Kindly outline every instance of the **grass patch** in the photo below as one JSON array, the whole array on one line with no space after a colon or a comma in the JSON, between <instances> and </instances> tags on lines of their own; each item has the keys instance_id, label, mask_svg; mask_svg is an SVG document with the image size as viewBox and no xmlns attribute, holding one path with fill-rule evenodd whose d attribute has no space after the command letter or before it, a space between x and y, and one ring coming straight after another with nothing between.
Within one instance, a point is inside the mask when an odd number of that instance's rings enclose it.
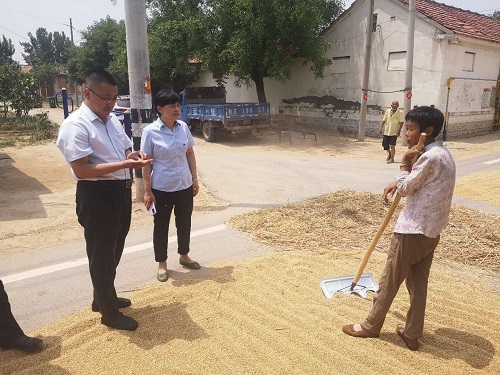
<instances>
[{"instance_id":1,"label":"grass patch","mask_svg":"<svg viewBox=\"0 0 500 375\"><path fill-rule=\"evenodd\" d=\"M55 139L59 127L54 123L50 121L47 113L41 113L43 114L30 115L18 117L14 116L0 117L0 147L9 147L37 143L43 141Z\"/></svg>"}]
</instances>

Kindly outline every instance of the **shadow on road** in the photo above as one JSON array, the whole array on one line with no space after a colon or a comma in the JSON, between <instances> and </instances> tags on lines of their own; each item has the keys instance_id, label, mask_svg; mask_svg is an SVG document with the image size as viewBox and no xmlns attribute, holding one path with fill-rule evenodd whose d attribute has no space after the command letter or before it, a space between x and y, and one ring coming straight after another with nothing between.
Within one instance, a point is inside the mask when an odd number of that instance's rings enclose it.
<instances>
[{"instance_id":1,"label":"shadow on road","mask_svg":"<svg viewBox=\"0 0 500 375\"><path fill-rule=\"evenodd\" d=\"M6 153L0 153L0 206L5 207L12 206L12 202L16 202L15 209L9 210L4 209L0 211L0 221L27 220L48 217L40 198L41 195L53 193L36 179L27 175L15 167L15 160L11 159ZM21 186L24 188L20 191L16 190L14 186Z\"/></svg>"}]
</instances>

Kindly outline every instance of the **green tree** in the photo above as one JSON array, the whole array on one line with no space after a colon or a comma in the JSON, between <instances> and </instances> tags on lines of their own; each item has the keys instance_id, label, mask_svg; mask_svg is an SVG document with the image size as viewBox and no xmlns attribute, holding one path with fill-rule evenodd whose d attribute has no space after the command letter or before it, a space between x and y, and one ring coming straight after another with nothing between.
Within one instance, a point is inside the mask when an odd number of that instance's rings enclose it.
<instances>
[{"instance_id":1,"label":"green tree","mask_svg":"<svg viewBox=\"0 0 500 375\"><path fill-rule=\"evenodd\" d=\"M50 88L53 84L54 80L57 75L63 68L55 64L40 64L34 66L31 72L41 91L43 97L49 96Z\"/></svg>"},{"instance_id":2,"label":"green tree","mask_svg":"<svg viewBox=\"0 0 500 375\"><path fill-rule=\"evenodd\" d=\"M59 33L57 31L53 33L53 44L52 42L53 49L54 63L61 64L66 64L68 60L68 56L67 49L72 45L70 39L66 36L64 32Z\"/></svg>"},{"instance_id":3,"label":"green tree","mask_svg":"<svg viewBox=\"0 0 500 375\"><path fill-rule=\"evenodd\" d=\"M38 89L38 84L36 80L33 75L29 73L20 72L15 83L12 87L11 101L10 99L12 109L16 112L16 116L27 115L31 109L35 108L36 104L39 100Z\"/></svg>"},{"instance_id":4,"label":"green tree","mask_svg":"<svg viewBox=\"0 0 500 375\"><path fill-rule=\"evenodd\" d=\"M204 2L200 0L155 0L148 2L148 7L152 16L148 26L148 39L151 76L160 82L160 86L167 87L179 91L199 77L198 69L190 62L196 59L198 52L201 48L204 32L204 15L202 7Z\"/></svg>"},{"instance_id":5,"label":"green tree","mask_svg":"<svg viewBox=\"0 0 500 375\"><path fill-rule=\"evenodd\" d=\"M8 63L0 63L0 102L2 105L2 111L6 117L8 110L8 106L11 102L14 83L17 82L20 71L19 66L13 62Z\"/></svg>"},{"instance_id":6,"label":"green tree","mask_svg":"<svg viewBox=\"0 0 500 375\"><path fill-rule=\"evenodd\" d=\"M13 62L13 61L12 57L15 52L15 48L14 47L11 39L7 39L4 35L2 35L2 39L0 42L0 62L1 64Z\"/></svg>"},{"instance_id":7,"label":"green tree","mask_svg":"<svg viewBox=\"0 0 500 375\"><path fill-rule=\"evenodd\" d=\"M29 42L21 42L25 52L22 55L27 64L35 66L35 65L46 64L65 64L67 61L67 56L66 49L72 45L68 37L63 33L55 32L53 33L49 32L44 28L38 28L33 36L32 33L28 33Z\"/></svg>"},{"instance_id":8,"label":"green tree","mask_svg":"<svg viewBox=\"0 0 500 375\"><path fill-rule=\"evenodd\" d=\"M324 56L330 45L319 37L321 32L342 10L342 0L282 0L278 1L246 0L207 0L206 9L207 16L204 48L200 57L217 80L222 81L230 74L236 75L235 85L255 83L259 102L266 101L264 78L272 78L282 82L290 79L292 67L298 62L308 64L316 77L322 77L325 68L331 62Z\"/></svg>"},{"instance_id":9,"label":"green tree","mask_svg":"<svg viewBox=\"0 0 500 375\"><path fill-rule=\"evenodd\" d=\"M8 63L6 64L0 64L0 102L3 106L2 111L6 117L9 105L15 112L17 116L26 115L36 104L39 100L38 91L38 85L34 77L29 73L21 72L18 63Z\"/></svg>"},{"instance_id":10,"label":"green tree","mask_svg":"<svg viewBox=\"0 0 500 375\"><path fill-rule=\"evenodd\" d=\"M87 72L95 68L108 69L117 76L120 93L128 92L128 80L126 60L126 49L125 26L124 21L118 22L108 16L104 19L95 22L81 33L81 41L80 45L69 49L69 58L67 66L70 79L79 83L83 83Z\"/></svg>"},{"instance_id":11,"label":"green tree","mask_svg":"<svg viewBox=\"0 0 500 375\"><path fill-rule=\"evenodd\" d=\"M116 40L113 44L113 47L110 52L111 58L108 68L109 72L113 74L118 81L119 85L120 94L127 94L129 91L128 68L127 56L126 39L125 25L123 20L119 25L115 35Z\"/></svg>"}]
</instances>

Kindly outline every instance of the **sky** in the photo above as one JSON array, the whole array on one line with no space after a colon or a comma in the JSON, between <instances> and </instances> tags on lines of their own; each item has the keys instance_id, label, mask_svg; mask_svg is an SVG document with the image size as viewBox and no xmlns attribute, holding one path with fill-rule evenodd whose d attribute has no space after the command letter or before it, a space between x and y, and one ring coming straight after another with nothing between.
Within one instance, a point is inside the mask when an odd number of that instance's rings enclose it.
<instances>
[{"instance_id":1,"label":"sky","mask_svg":"<svg viewBox=\"0 0 500 375\"><path fill-rule=\"evenodd\" d=\"M63 32L70 38L70 17L72 20L74 41L77 46L81 39L80 32L86 29L94 23L108 16L116 20L124 19L124 0L117 0L114 6L110 0L0 0L0 34L13 41L15 49L14 59L23 64L22 54L25 49L18 43L28 41L28 31L34 35L38 28L43 27L49 32ZM480 13L489 14L496 10L500 10L500 4L498 0L441 0L437 2ZM348 8L355 0L345 0L345 7Z\"/></svg>"},{"instance_id":2,"label":"sky","mask_svg":"<svg viewBox=\"0 0 500 375\"><path fill-rule=\"evenodd\" d=\"M71 37L69 24L71 17L73 28L73 39L77 46L81 38L80 31L84 31L95 22L104 19L107 15L116 20L125 19L124 8L124 0L117 0L114 7L111 0L0 0L0 39L2 34L13 42L15 49L14 59L20 63L24 63L22 56L24 49L18 42L29 42L28 31L34 35L38 28L43 27L49 32L64 32L69 39Z\"/></svg>"}]
</instances>

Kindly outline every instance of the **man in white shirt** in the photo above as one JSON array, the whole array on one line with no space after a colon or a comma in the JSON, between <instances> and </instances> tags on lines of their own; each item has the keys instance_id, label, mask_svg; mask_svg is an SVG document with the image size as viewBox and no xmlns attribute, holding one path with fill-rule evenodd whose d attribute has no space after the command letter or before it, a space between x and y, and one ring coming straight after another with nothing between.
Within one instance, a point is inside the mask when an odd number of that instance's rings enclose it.
<instances>
[{"instance_id":1,"label":"man in white shirt","mask_svg":"<svg viewBox=\"0 0 500 375\"><path fill-rule=\"evenodd\" d=\"M131 197L131 183L130 168L137 169L151 163L141 151L131 152L132 144L115 115L110 114L118 97L118 89L116 80L111 74L103 70L94 70L87 75L84 93L85 99L80 108L69 116L63 123L60 128L57 144L71 168L72 173L77 181L76 202L76 210L79 223L83 226L91 278L94 289L94 298L91 310L102 312L101 323L115 329L135 330L138 324L135 320L122 314L118 309L130 306L131 300L117 297L114 285L116 270L122 254L126 237L130 227L132 202Z\"/></svg>"}]
</instances>

